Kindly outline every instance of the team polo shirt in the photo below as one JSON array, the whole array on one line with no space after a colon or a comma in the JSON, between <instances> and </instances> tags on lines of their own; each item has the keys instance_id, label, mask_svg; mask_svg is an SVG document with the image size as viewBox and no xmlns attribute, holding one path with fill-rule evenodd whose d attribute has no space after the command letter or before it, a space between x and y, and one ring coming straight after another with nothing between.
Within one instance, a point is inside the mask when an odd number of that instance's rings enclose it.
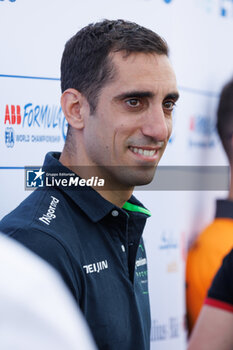
<instances>
[{"instance_id":1,"label":"team polo shirt","mask_svg":"<svg viewBox=\"0 0 233 350\"><path fill-rule=\"evenodd\" d=\"M0 230L6 233L29 248L51 264L59 271L83 312L92 332L99 349L108 350L147 350L150 346L150 314L147 275L147 266L145 250L142 238L142 233L147 219L151 214L133 195L122 209L107 201L92 188L80 187L72 189L59 186L37 189L14 210L3 219L0 224ZM44 165L45 169L51 168L63 173L71 172L58 161L60 153L50 153L46 155Z\"/></svg>"}]
</instances>

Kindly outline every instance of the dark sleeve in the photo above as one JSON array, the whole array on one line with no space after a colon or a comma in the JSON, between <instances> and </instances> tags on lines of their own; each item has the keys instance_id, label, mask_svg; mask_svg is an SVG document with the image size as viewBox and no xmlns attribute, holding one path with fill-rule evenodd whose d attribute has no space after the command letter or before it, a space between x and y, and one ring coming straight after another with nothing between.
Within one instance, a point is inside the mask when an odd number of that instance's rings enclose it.
<instances>
[{"instance_id":1,"label":"dark sleeve","mask_svg":"<svg viewBox=\"0 0 233 350\"><path fill-rule=\"evenodd\" d=\"M10 236L38 255L45 260L55 268L60 274L73 295L77 301L79 300L80 290L74 269L72 265L72 261L63 244L57 239L51 235L45 232L35 229L19 229L10 235Z\"/></svg>"},{"instance_id":2,"label":"dark sleeve","mask_svg":"<svg viewBox=\"0 0 233 350\"><path fill-rule=\"evenodd\" d=\"M220 268L215 276L211 286L208 292L208 295L205 304L207 304L229 310L233 312L233 249L223 260L222 264ZM225 307L223 305L228 303L229 307Z\"/></svg>"}]
</instances>

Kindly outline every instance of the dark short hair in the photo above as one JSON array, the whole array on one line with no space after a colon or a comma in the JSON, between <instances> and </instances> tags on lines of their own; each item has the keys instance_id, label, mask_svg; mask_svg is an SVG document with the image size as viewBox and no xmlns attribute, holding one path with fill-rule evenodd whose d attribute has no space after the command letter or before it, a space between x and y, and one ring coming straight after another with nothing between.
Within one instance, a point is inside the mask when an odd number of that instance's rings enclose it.
<instances>
[{"instance_id":1,"label":"dark short hair","mask_svg":"<svg viewBox=\"0 0 233 350\"><path fill-rule=\"evenodd\" d=\"M152 53L168 55L168 47L165 41L159 35L152 31L135 23L126 21L120 19L118 20L104 20L98 23L90 24L79 31L66 43L61 62L61 86L62 92L69 88L74 88L83 94L89 102L91 113L94 112L98 102L98 98L101 88L114 78L114 67L108 56L110 52L125 51L126 55L136 52Z\"/></svg>"},{"instance_id":2,"label":"dark short hair","mask_svg":"<svg viewBox=\"0 0 233 350\"><path fill-rule=\"evenodd\" d=\"M220 99L217 112L217 129L224 148L230 161L233 161L233 153L232 140L231 142L233 135L233 79L227 83L223 88L221 92Z\"/></svg>"}]
</instances>

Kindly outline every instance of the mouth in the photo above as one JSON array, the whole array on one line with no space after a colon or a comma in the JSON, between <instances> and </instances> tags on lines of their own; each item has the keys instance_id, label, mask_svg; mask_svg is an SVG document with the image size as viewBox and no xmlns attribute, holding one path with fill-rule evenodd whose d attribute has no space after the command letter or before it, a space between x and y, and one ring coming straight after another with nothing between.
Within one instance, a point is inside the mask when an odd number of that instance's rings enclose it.
<instances>
[{"instance_id":1,"label":"mouth","mask_svg":"<svg viewBox=\"0 0 233 350\"><path fill-rule=\"evenodd\" d=\"M143 147L129 146L129 150L139 158L140 158L143 160L152 161L157 160L159 152L159 151L161 147Z\"/></svg>"}]
</instances>

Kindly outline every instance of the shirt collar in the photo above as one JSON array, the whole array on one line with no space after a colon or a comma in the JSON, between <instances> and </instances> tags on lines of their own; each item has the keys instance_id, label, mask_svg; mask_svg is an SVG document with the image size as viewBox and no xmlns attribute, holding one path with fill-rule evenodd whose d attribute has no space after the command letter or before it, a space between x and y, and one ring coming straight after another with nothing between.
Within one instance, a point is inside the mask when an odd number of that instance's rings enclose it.
<instances>
[{"instance_id":1,"label":"shirt collar","mask_svg":"<svg viewBox=\"0 0 233 350\"><path fill-rule=\"evenodd\" d=\"M216 207L216 218L228 218L233 219L233 201L229 200L217 200Z\"/></svg>"},{"instance_id":2,"label":"shirt collar","mask_svg":"<svg viewBox=\"0 0 233 350\"><path fill-rule=\"evenodd\" d=\"M119 208L112 203L103 198L100 194L90 187L87 188L86 186L82 187L78 186L77 189L73 189L61 186L60 185L59 189L71 198L85 213L93 222L97 222L109 214L112 210L116 209L133 214L143 216L147 219L149 215L150 217L150 212L132 195L130 199L126 202L123 208ZM60 152L50 152L46 154L43 169L47 171L61 173L71 173L72 171L60 163L59 159L61 154Z\"/></svg>"}]
</instances>

